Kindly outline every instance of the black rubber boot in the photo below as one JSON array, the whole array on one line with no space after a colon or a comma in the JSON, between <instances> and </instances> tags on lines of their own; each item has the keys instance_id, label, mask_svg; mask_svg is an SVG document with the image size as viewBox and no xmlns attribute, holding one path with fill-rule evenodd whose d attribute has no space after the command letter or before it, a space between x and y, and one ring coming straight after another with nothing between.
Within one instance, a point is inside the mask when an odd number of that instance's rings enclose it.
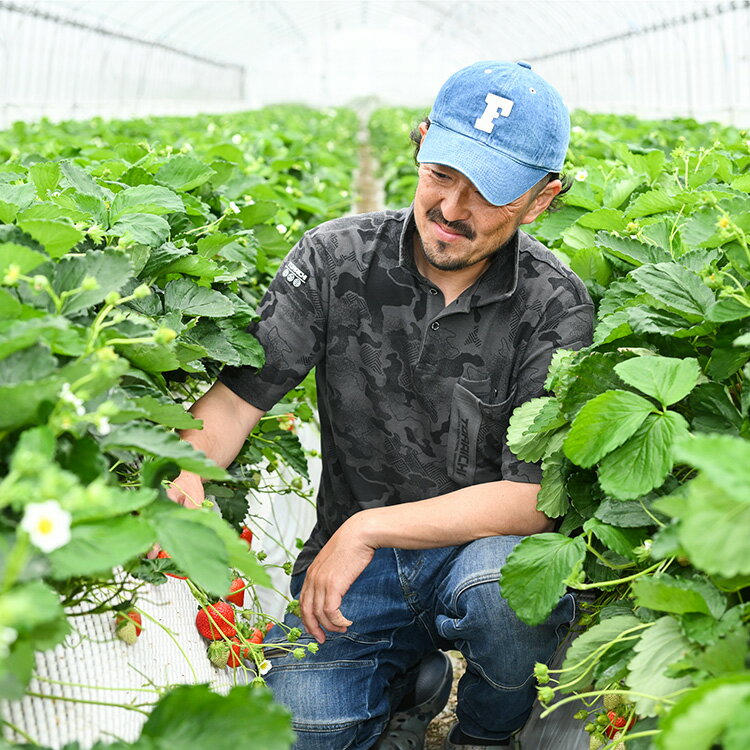
<instances>
[{"instance_id":1,"label":"black rubber boot","mask_svg":"<svg viewBox=\"0 0 750 750\"><path fill-rule=\"evenodd\" d=\"M452 685L453 670L450 658L444 652L436 651L429 655L421 662L414 687L401 702L383 735L375 746L376 750L423 750L427 726L433 718L439 714L448 702Z\"/></svg>"}]
</instances>

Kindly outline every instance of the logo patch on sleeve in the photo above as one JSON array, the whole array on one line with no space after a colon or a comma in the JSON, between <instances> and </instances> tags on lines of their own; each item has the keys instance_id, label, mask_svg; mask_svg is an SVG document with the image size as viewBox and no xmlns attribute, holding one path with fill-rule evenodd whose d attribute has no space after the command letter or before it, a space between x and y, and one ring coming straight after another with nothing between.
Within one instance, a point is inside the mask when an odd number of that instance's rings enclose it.
<instances>
[{"instance_id":1,"label":"logo patch on sleeve","mask_svg":"<svg viewBox=\"0 0 750 750\"><path fill-rule=\"evenodd\" d=\"M295 287L299 287L308 280L308 276L298 266L291 261L287 261L282 270L282 275L289 283Z\"/></svg>"}]
</instances>

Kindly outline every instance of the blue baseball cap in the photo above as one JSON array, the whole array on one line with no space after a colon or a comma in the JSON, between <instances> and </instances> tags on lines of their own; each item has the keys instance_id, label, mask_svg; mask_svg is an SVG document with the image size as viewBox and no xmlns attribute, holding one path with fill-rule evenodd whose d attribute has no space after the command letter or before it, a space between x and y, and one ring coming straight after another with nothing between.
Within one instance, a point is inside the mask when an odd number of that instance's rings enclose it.
<instances>
[{"instance_id":1,"label":"blue baseball cap","mask_svg":"<svg viewBox=\"0 0 750 750\"><path fill-rule=\"evenodd\" d=\"M525 62L480 61L453 74L440 89L430 114L430 126L422 141L417 158L418 162L440 164L458 170L471 181L487 201L495 205L505 205L516 199L532 187L548 173L562 171L570 135L570 118L560 94Z\"/></svg>"}]
</instances>

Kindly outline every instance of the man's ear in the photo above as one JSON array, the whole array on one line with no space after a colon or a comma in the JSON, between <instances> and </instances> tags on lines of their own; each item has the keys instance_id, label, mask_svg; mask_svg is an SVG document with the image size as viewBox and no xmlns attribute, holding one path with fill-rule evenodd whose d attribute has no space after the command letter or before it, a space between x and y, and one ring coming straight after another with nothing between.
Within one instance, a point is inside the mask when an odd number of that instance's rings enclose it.
<instances>
[{"instance_id":1,"label":"man's ear","mask_svg":"<svg viewBox=\"0 0 750 750\"><path fill-rule=\"evenodd\" d=\"M426 134L428 130L428 126L425 122L422 122L418 125L418 129L422 138L423 139Z\"/></svg>"},{"instance_id":2,"label":"man's ear","mask_svg":"<svg viewBox=\"0 0 750 750\"><path fill-rule=\"evenodd\" d=\"M520 223L525 224L531 223L548 208L554 198L558 195L562 188L562 183L560 179L555 179L548 182L536 195L531 201Z\"/></svg>"}]
</instances>

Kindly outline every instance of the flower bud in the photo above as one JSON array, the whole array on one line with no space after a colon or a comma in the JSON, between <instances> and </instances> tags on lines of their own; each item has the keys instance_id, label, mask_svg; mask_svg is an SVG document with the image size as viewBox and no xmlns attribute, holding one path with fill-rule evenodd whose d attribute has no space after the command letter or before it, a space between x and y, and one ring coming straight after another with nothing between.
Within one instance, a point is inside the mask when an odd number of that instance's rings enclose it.
<instances>
[{"instance_id":1,"label":"flower bud","mask_svg":"<svg viewBox=\"0 0 750 750\"><path fill-rule=\"evenodd\" d=\"M133 292L133 297L136 299L141 299L147 297L151 294L151 288L146 284L140 284Z\"/></svg>"}]
</instances>

